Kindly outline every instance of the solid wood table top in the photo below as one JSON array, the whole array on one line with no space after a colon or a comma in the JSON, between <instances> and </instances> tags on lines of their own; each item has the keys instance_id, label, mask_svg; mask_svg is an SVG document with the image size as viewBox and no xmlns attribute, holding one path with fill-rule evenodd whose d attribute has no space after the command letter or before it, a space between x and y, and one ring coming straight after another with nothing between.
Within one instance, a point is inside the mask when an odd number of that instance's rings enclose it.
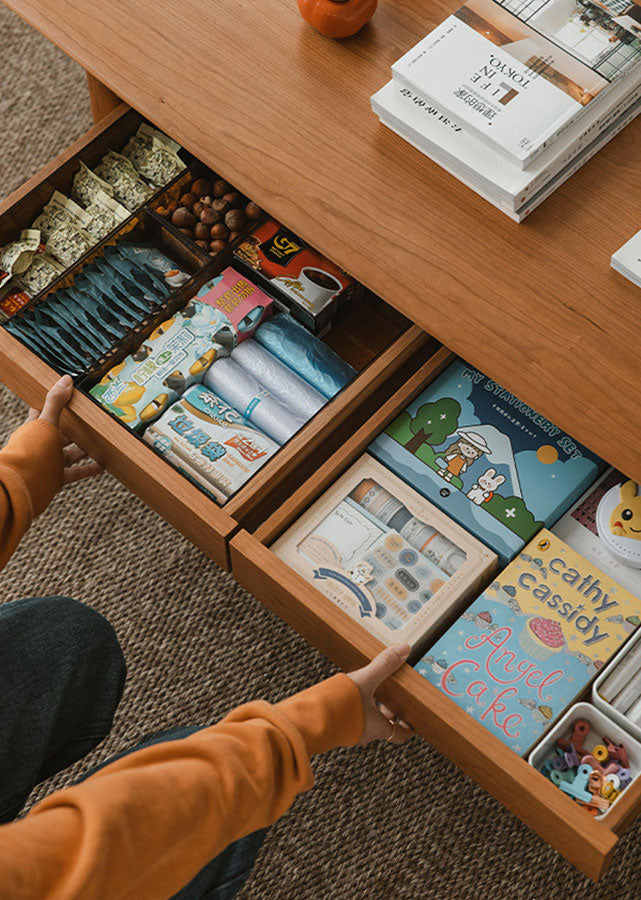
<instances>
[{"instance_id":1,"label":"solid wood table top","mask_svg":"<svg viewBox=\"0 0 641 900\"><path fill-rule=\"evenodd\" d=\"M458 5L457 0L424 3L417 0L382 0L373 21L355 38L340 42L323 38L301 20L295 0L165 0L161 4L145 0L6 0L9 5L111 89L302 236L463 357L635 479L641 481L641 366L639 362L641 290L610 269L610 255L641 227L641 123L637 120L519 226L381 125L370 109L368 97L390 78L390 64Z\"/></svg>"}]
</instances>

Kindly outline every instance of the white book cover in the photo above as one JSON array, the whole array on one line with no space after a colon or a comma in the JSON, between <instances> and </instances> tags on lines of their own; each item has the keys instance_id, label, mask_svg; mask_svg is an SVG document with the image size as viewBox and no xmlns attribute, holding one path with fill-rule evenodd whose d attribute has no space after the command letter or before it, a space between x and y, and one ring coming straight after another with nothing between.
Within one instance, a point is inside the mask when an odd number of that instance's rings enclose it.
<instances>
[{"instance_id":1,"label":"white book cover","mask_svg":"<svg viewBox=\"0 0 641 900\"><path fill-rule=\"evenodd\" d=\"M612 267L637 284L641 286L641 231L639 231L627 242L612 255L611 262Z\"/></svg>"},{"instance_id":2,"label":"white book cover","mask_svg":"<svg viewBox=\"0 0 641 900\"><path fill-rule=\"evenodd\" d=\"M634 78L634 87L626 93L627 81L617 85L612 95L612 108L604 113L592 109L539 156L526 171L511 163L479 137L455 123L443 108L422 99L418 94L392 81L371 97L371 104L375 113L393 125L396 131L407 138L433 159L443 165L457 168L466 181L473 182L488 193L494 192L501 204L516 211L615 120L641 96L641 68Z\"/></svg>"},{"instance_id":3,"label":"white book cover","mask_svg":"<svg viewBox=\"0 0 641 900\"><path fill-rule=\"evenodd\" d=\"M641 40L616 20L622 0L604 0L598 4L586 0L470 0L392 65L393 79L447 110L458 123L471 128L500 152L526 166L594 103L602 102L616 80L626 76L641 60ZM641 18L641 7L631 1L632 12Z\"/></svg>"},{"instance_id":4,"label":"white book cover","mask_svg":"<svg viewBox=\"0 0 641 900\"><path fill-rule=\"evenodd\" d=\"M606 129L601 133L559 172L538 190L525 204L515 211L511 206L501 201L494 192L489 191L475 182L466 178L459 168L451 162L449 163L437 158L416 143L392 121L381 115L380 119L383 124L478 194L516 222L520 223L557 189L596 154L604 146L635 118L641 113L641 99L639 99L627 109Z\"/></svg>"}]
</instances>

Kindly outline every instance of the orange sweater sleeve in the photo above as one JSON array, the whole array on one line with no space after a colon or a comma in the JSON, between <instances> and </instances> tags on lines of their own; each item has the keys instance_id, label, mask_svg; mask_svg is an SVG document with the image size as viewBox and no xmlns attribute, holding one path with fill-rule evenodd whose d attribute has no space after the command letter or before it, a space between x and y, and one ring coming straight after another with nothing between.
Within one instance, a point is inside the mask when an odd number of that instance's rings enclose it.
<instances>
[{"instance_id":1,"label":"orange sweater sleeve","mask_svg":"<svg viewBox=\"0 0 641 900\"><path fill-rule=\"evenodd\" d=\"M20 426L13 434L7 444L0 452L0 569L6 564L35 517L44 510L62 485L64 469L62 439L57 427L44 420L38 419Z\"/></svg>"},{"instance_id":2,"label":"orange sweater sleeve","mask_svg":"<svg viewBox=\"0 0 641 900\"><path fill-rule=\"evenodd\" d=\"M260 700L240 707L217 724L178 741L151 746L116 761L77 786L53 794L40 803L22 820L0 827L0 895L17 900L146 900L166 898L188 883L207 862L235 840L275 821L288 809L297 794L313 786L310 756L337 746L357 744L365 724L359 690L347 675L340 674L274 706Z\"/></svg>"}]
</instances>

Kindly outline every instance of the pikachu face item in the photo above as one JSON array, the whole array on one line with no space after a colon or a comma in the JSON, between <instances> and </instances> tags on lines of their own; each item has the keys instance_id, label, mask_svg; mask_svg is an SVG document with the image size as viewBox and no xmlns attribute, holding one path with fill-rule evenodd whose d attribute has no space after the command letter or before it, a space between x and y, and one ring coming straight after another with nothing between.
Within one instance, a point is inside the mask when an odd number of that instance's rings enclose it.
<instances>
[{"instance_id":1,"label":"pikachu face item","mask_svg":"<svg viewBox=\"0 0 641 900\"><path fill-rule=\"evenodd\" d=\"M610 554L620 563L635 568L641 568L641 495L639 495L639 486L634 482L629 480L614 486L605 493L598 505L596 519L598 536Z\"/></svg>"}]
</instances>

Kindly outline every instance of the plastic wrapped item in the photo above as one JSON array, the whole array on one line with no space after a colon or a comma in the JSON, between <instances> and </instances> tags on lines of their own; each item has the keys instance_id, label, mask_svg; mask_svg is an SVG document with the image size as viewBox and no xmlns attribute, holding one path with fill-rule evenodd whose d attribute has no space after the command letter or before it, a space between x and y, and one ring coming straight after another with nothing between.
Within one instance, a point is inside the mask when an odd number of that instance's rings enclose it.
<instances>
[{"instance_id":1,"label":"plastic wrapped item","mask_svg":"<svg viewBox=\"0 0 641 900\"><path fill-rule=\"evenodd\" d=\"M208 490L219 502L223 502L244 484L278 449L278 445L230 406L202 386L196 385L190 389L147 429L144 439L181 471Z\"/></svg>"},{"instance_id":2,"label":"plastic wrapped item","mask_svg":"<svg viewBox=\"0 0 641 900\"><path fill-rule=\"evenodd\" d=\"M284 444L305 424L305 420L277 400L248 372L232 359L219 359L205 375L205 385L279 444Z\"/></svg>"},{"instance_id":3,"label":"plastic wrapped item","mask_svg":"<svg viewBox=\"0 0 641 900\"><path fill-rule=\"evenodd\" d=\"M280 402L306 421L328 402L325 397L271 353L254 340L247 340L238 346L232 353L232 359L238 363Z\"/></svg>"},{"instance_id":4,"label":"plastic wrapped item","mask_svg":"<svg viewBox=\"0 0 641 900\"><path fill-rule=\"evenodd\" d=\"M340 358L334 351L308 331L287 313L279 313L260 326L255 334L255 339L266 349L273 354L326 397L330 399L357 375L356 370Z\"/></svg>"}]
</instances>

